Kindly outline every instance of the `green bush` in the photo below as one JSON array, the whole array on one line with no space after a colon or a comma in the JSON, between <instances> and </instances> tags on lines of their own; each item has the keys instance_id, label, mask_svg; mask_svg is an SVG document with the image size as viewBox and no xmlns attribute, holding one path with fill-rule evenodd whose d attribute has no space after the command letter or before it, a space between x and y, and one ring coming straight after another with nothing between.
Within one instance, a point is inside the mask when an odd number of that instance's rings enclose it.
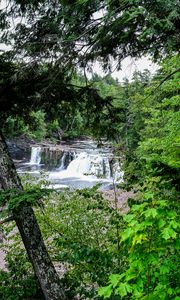
<instances>
[{"instance_id":1,"label":"green bush","mask_svg":"<svg viewBox=\"0 0 180 300\"><path fill-rule=\"evenodd\" d=\"M30 114L30 119L29 132L29 136L38 140L43 140L41 139L45 138L47 130L46 127L45 117L45 113L39 110L40 111L32 111Z\"/></svg>"},{"instance_id":2,"label":"green bush","mask_svg":"<svg viewBox=\"0 0 180 300\"><path fill-rule=\"evenodd\" d=\"M108 276L112 271L117 272L124 269L125 261L124 263L123 252L119 253L118 248L118 236L116 224L119 224L121 216L116 212L95 188L91 189L78 190L74 192L70 192L52 193L46 201L44 213L37 211L38 220L42 230L44 238L47 242L53 259L59 265L63 265L67 270L64 275L63 282L67 286L69 297L79 294L82 299L97 299L97 288L106 282Z\"/></svg>"},{"instance_id":3,"label":"green bush","mask_svg":"<svg viewBox=\"0 0 180 300\"><path fill-rule=\"evenodd\" d=\"M6 245L6 249L5 249L7 253L6 258L6 262L8 271L0 270L0 283L1 281L0 290L0 299L3 300L30 300L28 299L35 300L39 300L43 299L43 297L37 280L34 274L31 264L28 259L25 251L20 241L20 238L18 234L15 234L12 239L10 244Z\"/></svg>"},{"instance_id":4,"label":"green bush","mask_svg":"<svg viewBox=\"0 0 180 300\"><path fill-rule=\"evenodd\" d=\"M126 263L124 259L124 252L119 252L119 229L117 232L117 226L121 221L121 216L103 197L101 193L97 191L97 187L91 189L77 190L73 192L68 191L62 192L54 192L50 191L41 195L44 200L44 206L36 207L35 210L43 236L52 259L56 266L65 270L62 275L62 279L68 295L70 299L77 295L82 299L98 299L97 290L99 286L105 284L109 275L112 271L116 273L124 270ZM7 245L8 254L6 258L8 267L8 272L0 271L0 280L4 283L0 289L0 299L5 300L19 300L31 298L35 298L39 292L39 288L31 266L28 260L24 249L21 244L19 233L12 236L10 245ZM25 191L19 196L21 200L26 200L33 196L30 191L31 190L38 193L39 185L32 187L29 181L24 184ZM12 231L14 225L10 224L4 226L8 234ZM9 203L11 203L16 198L11 198ZM18 197L17 195L12 197Z\"/></svg>"},{"instance_id":5,"label":"green bush","mask_svg":"<svg viewBox=\"0 0 180 300\"><path fill-rule=\"evenodd\" d=\"M132 206L128 214L124 216L125 228L121 235L121 249L126 248L127 252L128 265L125 271L118 274L111 275L109 278L109 285L99 289L99 295L105 298L110 298L114 295L118 295L122 299L132 299L151 300L160 299L165 300L174 299L179 300L180 288L180 255L180 243L179 204L176 191L170 186L168 182L159 177L151 177L144 185L136 203L131 202Z\"/></svg>"},{"instance_id":6,"label":"green bush","mask_svg":"<svg viewBox=\"0 0 180 300\"><path fill-rule=\"evenodd\" d=\"M19 117L15 117L9 116L6 121L3 125L3 130L6 136L9 137L14 137L23 134L28 135L29 131L29 126L25 124L23 118Z\"/></svg>"},{"instance_id":7,"label":"green bush","mask_svg":"<svg viewBox=\"0 0 180 300\"><path fill-rule=\"evenodd\" d=\"M12 116L8 117L6 121L3 125L3 130L6 136L9 137L14 137L22 135L26 135L28 137L33 138L39 140L45 138L47 132L45 118L45 113L41 111L32 111L28 117L28 125L26 122L27 120L22 117L16 116L18 117Z\"/></svg>"}]
</instances>

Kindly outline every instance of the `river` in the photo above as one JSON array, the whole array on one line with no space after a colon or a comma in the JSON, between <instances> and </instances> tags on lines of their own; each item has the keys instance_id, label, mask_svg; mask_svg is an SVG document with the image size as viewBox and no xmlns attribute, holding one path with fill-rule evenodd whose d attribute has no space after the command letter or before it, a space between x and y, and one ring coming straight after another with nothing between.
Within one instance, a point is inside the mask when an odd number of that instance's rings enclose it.
<instances>
[{"instance_id":1,"label":"river","mask_svg":"<svg viewBox=\"0 0 180 300\"><path fill-rule=\"evenodd\" d=\"M49 182L49 186L58 189L70 188L71 189L92 187L99 183L104 188L109 187L114 182L123 182L122 160L119 156L115 156L109 144L105 144L99 147L96 142L90 140L80 141L65 143L61 145L46 145L44 146L37 144L30 146L29 157L24 161L20 160L16 163L18 172L21 176L25 174L30 174L34 178L40 180L42 177Z\"/></svg>"}]
</instances>

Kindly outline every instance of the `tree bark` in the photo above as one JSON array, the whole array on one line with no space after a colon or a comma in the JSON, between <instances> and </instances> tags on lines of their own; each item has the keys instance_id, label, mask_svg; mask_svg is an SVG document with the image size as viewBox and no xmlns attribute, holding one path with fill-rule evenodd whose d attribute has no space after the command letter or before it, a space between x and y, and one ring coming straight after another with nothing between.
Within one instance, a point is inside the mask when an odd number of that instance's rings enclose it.
<instances>
[{"instance_id":1,"label":"tree bark","mask_svg":"<svg viewBox=\"0 0 180 300\"><path fill-rule=\"evenodd\" d=\"M38 224L33 210L31 206L26 204L19 209L12 212L15 221L20 233L23 242L29 258L33 266L36 275L38 279L42 289L44 295L46 300L63 300L67 299L64 291L61 285L60 280L53 265L46 248L42 237L40 229ZM3 135L0 132L0 189L6 190L10 189L23 190L20 179L16 171L16 169L8 151Z\"/></svg>"}]
</instances>

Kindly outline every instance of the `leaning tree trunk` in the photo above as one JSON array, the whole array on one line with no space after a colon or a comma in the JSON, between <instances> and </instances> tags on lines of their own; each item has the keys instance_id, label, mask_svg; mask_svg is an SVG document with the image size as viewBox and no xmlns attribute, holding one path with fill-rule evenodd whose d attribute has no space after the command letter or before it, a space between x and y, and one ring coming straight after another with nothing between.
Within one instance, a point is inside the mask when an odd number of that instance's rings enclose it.
<instances>
[{"instance_id":1,"label":"leaning tree trunk","mask_svg":"<svg viewBox=\"0 0 180 300\"><path fill-rule=\"evenodd\" d=\"M52 263L47 251L33 210L30 205L26 204L17 210L13 211L13 217L15 221L21 235L24 245L34 269L34 271L38 279L46 300L63 300L67 299L64 292L63 288L61 287L60 280ZM20 191L23 189L20 179L17 173L13 162L8 151L7 146L3 137L0 132L0 189L6 190L9 189L16 189Z\"/></svg>"}]
</instances>

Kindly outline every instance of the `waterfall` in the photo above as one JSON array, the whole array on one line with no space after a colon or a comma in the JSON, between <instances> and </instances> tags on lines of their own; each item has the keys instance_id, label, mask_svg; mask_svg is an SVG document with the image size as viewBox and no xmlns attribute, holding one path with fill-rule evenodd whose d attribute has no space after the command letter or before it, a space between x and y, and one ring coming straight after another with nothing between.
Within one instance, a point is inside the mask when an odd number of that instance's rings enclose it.
<instances>
[{"instance_id":1,"label":"waterfall","mask_svg":"<svg viewBox=\"0 0 180 300\"><path fill-rule=\"evenodd\" d=\"M60 160L60 166L58 168L59 171L61 171L65 169L65 161L67 154L66 152L63 152L63 154Z\"/></svg>"},{"instance_id":2,"label":"waterfall","mask_svg":"<svg viewBox=\"0 0 180 300\"><path fill-rule=\"evenodd\" d=\"M100 154L89 154L86 152L82 152L78 154L74 154L74 158L69 164L66 169L65 163L64 162L67 156L67 153L64 153L60 161L60 166L58 169L60 177L61 176L71 177L75 176L76 177L80 177L86 175L93 175L91 176L110 178L110 166L108 158L104 157Z\"/></svg>"},{"instance_id":3,"label":"waterfall","mask_svg":"<svg viewBox=\"0 0 180 300\"><path fill-rule=\"evenodd\" d=\"M55 178L59 179L68 178L77 178L85 180L103 179L107 179L112 180L113 177L115 181L120 182L123 180L123 172L120 165L118 159L114 159L112 164L112 158L103 153L81 152L81 153L74 151L62 151L60 158L59 167L53 172L48 176L51 178ZM41 147L31 147L31 156L30 160L29 165L40 165L41 159L41 153L42 151ZM42 157L43 160L43 154Z\"/></svg>"},{"instance_id":4,"label":"waterfall","mask_svg":"<svg viewBox=\"0 0 180 300\"><path fill-rule=\"evenodd\" d=\"M70 162L66 170L64 170L62 175L66 175L67 177L76 176L92 175L93 177L100 178L112 179L113 176L114 180L119 182L123 180L123 177L124 173L122 170L118 160L112 165L113 170L111 170L110 161L108 157L101 154L89 154L86 152L81 152L80 154L76 154L74 159Z\"/></svg>"},{"instance_id":5,"label":"waterfall","mask_svg":"<svg viewBox=\"0 0 180 300\"><path fill-rule=\"evenodd\" d=\"M103 157L99 154L95 154L97 155L90 155L91 166L89 172L89 173L94 175L98 177L102 177L106 174L104 174L103 163Z\"/></svg>"},{"instance_id":6,"label":"waterfall","mask_svg":"<svg viewBox=\"0 0 180 300\"><path fill-rule=\"evenodd\" d=\"M31 150L31 156L29 164L34 165L39 165L41 160L41 154L40 156L41 152L41 147L32 147Z\"/></svg>"},{"instance_id":7,"label":"waterfall","mask_svg":"<svg viewBox=\"0 0 180 300\"><path fill-rule=\"evenodd\" d=\"M115 156L110 147L100 148L87 144L79 142L77 144L70 144L59 146L42 146L38 145L31 147L31 155L29 162L20 164L19 173L22 174L27 172L33 175L36 179L42 177L41 170L45 174L53 186L58 189L68 187L73 189L80 188L91 187L98 183L103 186L107 186L112 183L113 179L116 182L123 182L123 164L122 166L123 157Z\"/></svg>"},{"instance_id":8,"label":"waterfall","mask_svg":"<svg viewBox=\"0 0 180 300\"><path fill-rule=\"evenodd\" d=\"M115 181L119 182L123 182L124 173L125 172L121 170L119 166L120 165L116 163L116 165L114 167L114 176L113 177Z\"/></svg>"},{"instance_id":9,"label":"waterfall","mask_svg":"<svg viewBox=\"0 0 180 300\"><path fill-rule=\"evenodd\" d=\"M106 178L110 178L111 177L111 173L110 164L108 157L104 157L103 160L103 174Z\"/></svg>"},{"instance_id":10,"label":"waterfall","mask_svg":"<svg viewBox=\"0 0 180 300\"><path fill-rule=\"evenodd\" d=\"M76 174L83 175L89 173L90 167L90 161L87 153L85 152L83 152L79 154L75 159L71 161L67 168L67 173L71 174L69 175Z\"/></svg>"}]
</instances>

